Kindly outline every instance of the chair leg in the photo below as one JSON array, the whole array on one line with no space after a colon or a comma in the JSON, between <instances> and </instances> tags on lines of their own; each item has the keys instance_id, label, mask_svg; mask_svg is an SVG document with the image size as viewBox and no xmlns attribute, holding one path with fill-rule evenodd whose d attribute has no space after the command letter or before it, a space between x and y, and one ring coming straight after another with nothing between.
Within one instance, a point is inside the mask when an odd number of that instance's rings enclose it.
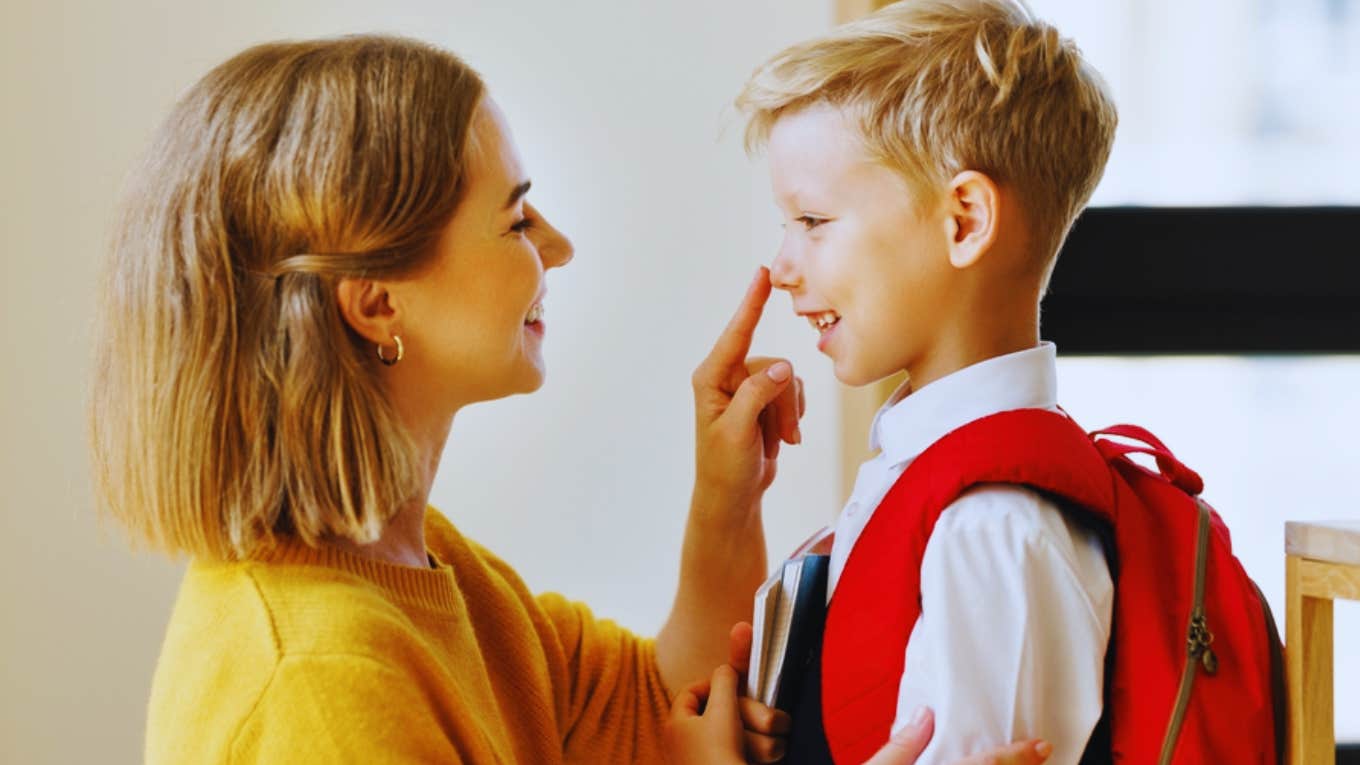
<instances>
[{"instance_id":1,"label":"chair leg","mask_svg":"<svg viewBox=\"0 0 1360 765\"><path fill-rule=\"evenodd\" d=\"M1335 765L1335 746L1333 704L1333 602L1329 599L1304 595L1303 575L1304 559L1291 555L1286 560L1286 659L1288 679L1289 725L1289 752L1291 765Z\"/></svg>"}]
</instances>

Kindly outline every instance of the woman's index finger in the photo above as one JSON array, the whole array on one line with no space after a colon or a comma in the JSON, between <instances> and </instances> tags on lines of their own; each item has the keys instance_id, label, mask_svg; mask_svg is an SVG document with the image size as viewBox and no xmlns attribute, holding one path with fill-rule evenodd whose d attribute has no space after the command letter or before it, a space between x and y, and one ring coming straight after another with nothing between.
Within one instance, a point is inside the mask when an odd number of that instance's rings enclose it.
<instances>
[{"instance_id":1,"label":"woman's index finger","mask_svg":"<svg viewBox=\"0 0 1360 765\"><path fill-rule=\"evenodd\" d=\"M719 337L709 357L709 361L724 366L742 362L748 354L756 328L763 313L764 307L772 291L768 270L762 266L752 280L738 308Z\"/></svg>"}]
</instances>

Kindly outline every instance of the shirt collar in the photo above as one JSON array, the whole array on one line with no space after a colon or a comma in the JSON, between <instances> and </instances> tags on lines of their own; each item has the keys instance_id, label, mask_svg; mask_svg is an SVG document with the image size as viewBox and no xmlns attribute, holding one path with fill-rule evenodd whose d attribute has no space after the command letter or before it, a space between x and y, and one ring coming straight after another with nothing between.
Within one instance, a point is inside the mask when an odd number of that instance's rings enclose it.
<instances>
[{"instance_id":1,"label":"shirt collar","mask_svg":"<svg viewBox=\"0 0 1360 765\"><path fill-rule=\"evenodd\" d=\"M1056 374L1056 348L1051 342L1043 342L1034 348L988 359L953 373L913 392L908 379L877 412L870 430L870 448L876 451L881 449L888 462L893 465L913 460L934 442L967 423L1000 412L1026 408L1053 408L1057 407Z\"/></svg>"}]
</instances>

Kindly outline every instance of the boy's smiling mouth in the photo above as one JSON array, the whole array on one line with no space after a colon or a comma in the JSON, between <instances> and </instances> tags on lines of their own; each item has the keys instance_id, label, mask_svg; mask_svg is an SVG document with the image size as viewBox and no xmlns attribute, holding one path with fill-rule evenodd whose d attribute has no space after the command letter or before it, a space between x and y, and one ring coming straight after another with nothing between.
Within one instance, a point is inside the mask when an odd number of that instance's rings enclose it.
<instances>
[{"instance_id":1,"label":"boy's smiling mouth","mask_svg":"<svg viewBox=\"0 0 1360 765\"><path fill-rule=\"evenodd\" d=\"M810 323L818 332L823 334L836 325L840 319L840 315L833 311L825 311L823 312L805 314Z\"/></svg>"},{"instance_id":2,"label":"boy's smiling mouth","mask_svg":"<svg viewBox=\"0 0 1360 765\"><path fill-rule=\"evenodd\" d=\"M842 318L838 312L829 309L821 310L800 310L795 306L795 313L807 319L814 330L818 332L817 348L823 352L828 352L828 346Z\"/></svg>"}]
</instances>

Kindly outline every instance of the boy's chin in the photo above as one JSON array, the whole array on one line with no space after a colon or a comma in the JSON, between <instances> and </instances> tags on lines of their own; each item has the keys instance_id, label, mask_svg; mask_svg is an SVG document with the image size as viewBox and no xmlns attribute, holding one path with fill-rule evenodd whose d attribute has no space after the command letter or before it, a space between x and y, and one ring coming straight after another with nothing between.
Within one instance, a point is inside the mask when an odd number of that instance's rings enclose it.
<instances>
[{"instance_id":1,"label":"boy's chin","mask_svg":"<svg viewBox=\"0 0 1360 765\"><path fill-rule=\"evenodd\" d=\"M833 367L835 376L839 382L848 387L863 387L880 382L891 377L896 371L885 371L869 369L850 363L837 360Z\"/></svg>"}]
</instances>

